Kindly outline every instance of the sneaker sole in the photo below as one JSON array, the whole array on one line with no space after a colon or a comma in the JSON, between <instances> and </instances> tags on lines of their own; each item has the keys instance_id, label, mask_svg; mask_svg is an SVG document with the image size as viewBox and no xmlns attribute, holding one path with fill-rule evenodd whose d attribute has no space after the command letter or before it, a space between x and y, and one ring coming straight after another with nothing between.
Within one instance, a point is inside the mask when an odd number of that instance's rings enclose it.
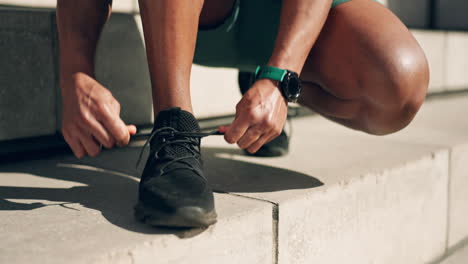
<instances>
[{"instance_id":1,"label":"sneaker sole","mask_svg":"<svg viewBox=\"0 0 468 264\"><path fill-rule=\"evenodd\" d=\"M149 225L156 227L183 227L187 228L202 227L207 227L217 222L217 213L213 210L206 213L202 208L190 206L177 209L175 213L169 214L146 206L140 203L135 206L134 211L135 217L140 221Z\"/></svg>"}]
</instances>

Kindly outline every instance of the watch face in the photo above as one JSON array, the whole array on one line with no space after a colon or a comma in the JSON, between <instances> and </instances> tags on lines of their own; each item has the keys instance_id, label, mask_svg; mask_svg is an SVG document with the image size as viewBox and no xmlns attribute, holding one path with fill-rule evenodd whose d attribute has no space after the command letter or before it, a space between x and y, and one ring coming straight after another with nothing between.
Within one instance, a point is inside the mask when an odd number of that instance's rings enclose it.
<instances>
[{"instance_id":1,"label":"watch face","mask_svg":"<svg viewBox=\"0 0 468 264\"><path fill-rule=\"evenodd\" d=\"M288 101L295 101L299 98L301 91L301 82L297 74L293 72L288 72L285 79L283 83L284 86L282 87L285 94L288 99Z\"/></svg>"},{"instance_id":2,"label":"watch face","mask_svg":"<svg viewBox=\"0 0 468 264\"><path fill-rule=\"evenodd\" d=\"M300 93L300 82L298 78L293 78L295 77L291 78L289 82L288 87L290 94L296 94Z\"/></svg>"}]
</instances>

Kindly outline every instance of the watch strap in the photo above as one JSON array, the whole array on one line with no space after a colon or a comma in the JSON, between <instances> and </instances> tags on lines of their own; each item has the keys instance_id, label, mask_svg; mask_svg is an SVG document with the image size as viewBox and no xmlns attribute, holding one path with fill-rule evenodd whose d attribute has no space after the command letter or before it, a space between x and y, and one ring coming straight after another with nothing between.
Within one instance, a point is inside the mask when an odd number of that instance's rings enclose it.
<instances>
[{"instance_id":1,"label":"watch strap","mask_svg":"<svg viewBox=\"0 0 468 264\"><path fill-rule=\"evenodd\" d=\"M262 79L269 79L278 81L282 82L284 78L287 73L287 70L282 69L271 66L258 66L255 73L255 80Z\"/></svg>"}]
</instances>

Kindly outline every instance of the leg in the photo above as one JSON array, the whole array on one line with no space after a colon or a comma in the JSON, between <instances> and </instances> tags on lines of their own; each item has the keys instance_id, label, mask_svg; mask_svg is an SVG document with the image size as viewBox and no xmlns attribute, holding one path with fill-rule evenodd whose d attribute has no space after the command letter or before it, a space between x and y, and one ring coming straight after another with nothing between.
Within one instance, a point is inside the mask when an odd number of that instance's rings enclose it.
<instances>
[{"instance_id":1,"label":"leg","mask_svg":"<svg viewBox=\"0 0 468 264\"><path fill-rule=\"evenodd\" d=\"M373 134L382 135L398 131L408 125L415 115L424 100L429 80L429 71L425 56L421 48L406 27L387 9L374 1L366 0L354 0L335 7L331 12L320 36L310 54L302 72L301 77L304 81L303 95L300 103L318 112L327 118L354 129Z\"/></svg>"},{"instance_id":2,"label":"leg","mask_svg":"<svg viewBox=\"0 0 468 264\"><path fill-rule=\"evenodd\" d=\"M176 106L192 113L190 95L190 76L199 22L204 26L216 24L228 15L234 0L215 1L209 0L186 1L168 0L160 1L140 0L141 14L145 37L148 61L153 90L153 101L155 117L160 110Z\"/></svg>"},{"instance_id":3,"label":"leg","mask_svg":"<svg viewBox=\"0 0 468 264\"><path fill-rule=\"evenodd\" d=\"M213 191L207 183L203 170L200 148L200 140L205 134L201 133L198 123L192 112L190 93L190 75L195 49L199 21L216 24L223 19L218 0L198 0L194 1L178 0L140 0L140 5L145 37L150 74L152 82L154 110L156 118L153 130L145 146L149 143L149 155L140 180L138 202L135 208L135 216L141 221L154 226L189 227L203 227L216 223L216 218ZM212 9L204 9L211 4ZM228 12L232 5L225 8Z\"/></svg>"},{"instance_id":4,"label":"leg","mask_svg":"<svg viewBox=\"0 0 468 264\"><path fill-rule=\"evenodd\" d=\"M199 16L203 5L203 0L193 1L162 1L140 0L141 16L144 30L148 61L153 90L153 104L155 116L162 110L170 107L177 106L187 111L192 111L189 87L190 75L197 32Z\"/></svg>"}]
</instances>

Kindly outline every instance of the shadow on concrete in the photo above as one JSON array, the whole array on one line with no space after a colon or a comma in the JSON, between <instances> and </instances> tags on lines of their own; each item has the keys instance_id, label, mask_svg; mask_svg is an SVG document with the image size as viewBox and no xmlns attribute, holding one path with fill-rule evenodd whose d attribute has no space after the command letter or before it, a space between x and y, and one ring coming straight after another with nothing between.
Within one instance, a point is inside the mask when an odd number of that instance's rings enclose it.
<instances>
[{"instance_id":1,"label":"shadow on concrete","mask_svg":"<svg viewBox=\"0 0 468 264\"><path fill-rule=\"evenodd\" d=\"M76 186L68 188L46 187L32 187L0 186L0 210L32 210L48 206L59 206L66 210L78 210L70 205L79 204L85 207L97 210L111 223L125 229L136 232L152 234L174 234L182 238L192 237L204 231L202 230L191 230L152 228L138 222L133 218L133 207L137 199L138 178L144 164L140 164L139 168L134 167L141 148L136 146L110 151L106 151L96 158L79 160L72 158L53 158L45 160L36 160L0 166L0 173L24 173L47 178L78 183L85 186ZM203 150L208 180L213 187L220 192L236 192L240 193L261 192L270 192L291 189L298 189L313 188L323 184L313 177L285 169L277 168L226 158L226 155L234 155L241 154L240 150L219 148L207 148ZM30 203L16 203L5 199L44 200L54 202L53 204L46 204L38 202Z\"/></svg>"},{"instance_id":2,"label":"shadow on concrete","mask_svg":"<svg viewBox=\"0 0 468 264\"><path fill-rule=\"evenodd\" d=\"M243 151L239 149L227 148L205 148L203 151L206 175L210 184L215 190L219 190L224 192L247 193L257 193L281 191L285 190L314 188L323 185L321 181L314 177L301 173L292 170L274 167L238 160L232 159L233 156L239 156L243 155Z\"/></svg>"}]
</instances>

